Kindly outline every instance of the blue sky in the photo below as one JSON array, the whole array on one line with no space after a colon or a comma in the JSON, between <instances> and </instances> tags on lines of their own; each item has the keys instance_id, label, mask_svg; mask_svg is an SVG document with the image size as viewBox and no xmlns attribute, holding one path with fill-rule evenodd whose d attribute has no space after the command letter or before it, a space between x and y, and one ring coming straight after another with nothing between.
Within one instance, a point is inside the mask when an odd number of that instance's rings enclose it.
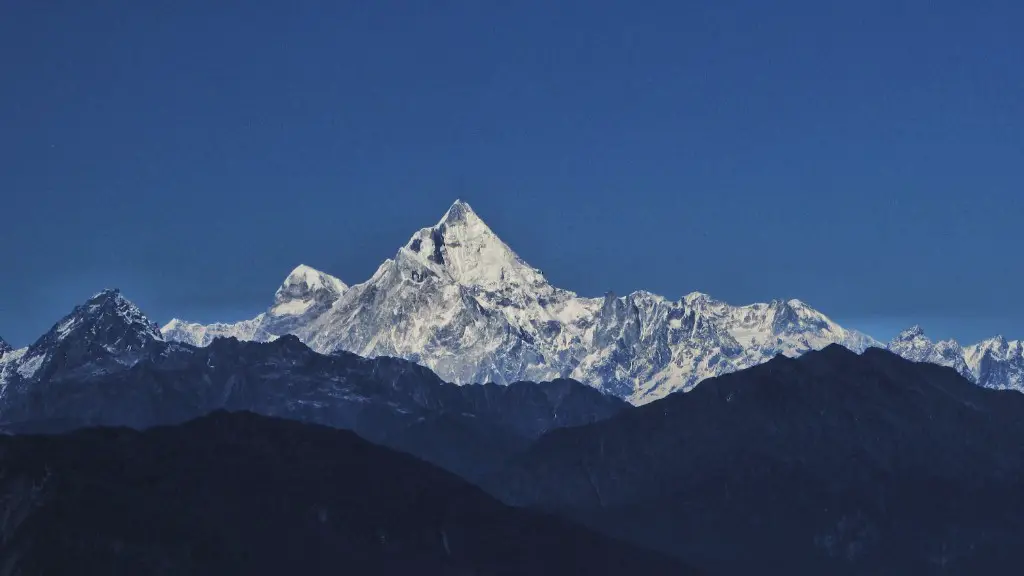
<instances>
[{"instance_id":1,"label":"blue sky","mask_svg":"<svg viewBox=\"0 0 1024 576\"><path fill-rule=\"evenodd\" d=\"M647 289L673 298L697 289L734 303L798 297L840 321L884 338L917 321L932 335L970 341L998 333L1024 338L1024 270L1020 260L1024 209L1024 43L1017 27L1024 17L1020 2L618 2L614 1L262 2L89 3L13 1L5 4L0 22L0 274L0 335L18 345L29 343L77 303L104 287L118 286L161 324L174 315L201 321L240 319L264 309L285 273L301 261L353 283L364 280L419 228L434 223L457 196L468 201L504 240L557 284L587 295Z\"/></svg>"}]
</instances>

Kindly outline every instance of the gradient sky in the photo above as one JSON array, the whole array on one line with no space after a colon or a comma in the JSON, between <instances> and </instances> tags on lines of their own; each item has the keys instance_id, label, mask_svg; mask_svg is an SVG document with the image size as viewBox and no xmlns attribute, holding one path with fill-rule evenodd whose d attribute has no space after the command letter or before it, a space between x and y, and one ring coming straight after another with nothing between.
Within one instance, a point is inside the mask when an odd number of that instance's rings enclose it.
<instances>
[{"instance_id":1,"label":"gradient sky","mask_svg":"<svg viewBox=\"0 0 1024 576\"><path fill-rule=\"evenodd\" d=\"M884 338L917 321L933 336L971 341L999 333L1024 338L1024 73L1024 7L1017 1L828 2L547 0L376 2L89 2L14 0L0 6L0 335L16 345L28 344L79 302L105 287L118 286L160 324L175 316L202 321L250 318L268 305L279 282L299 262L323 269L351 284L364 280L419 228L433 224L457 196L467 200L507 243L556 284L589 296L645 289L676 298L695 289L734 303L798 297L841 322Z\"/></svg>"}]
</instances>

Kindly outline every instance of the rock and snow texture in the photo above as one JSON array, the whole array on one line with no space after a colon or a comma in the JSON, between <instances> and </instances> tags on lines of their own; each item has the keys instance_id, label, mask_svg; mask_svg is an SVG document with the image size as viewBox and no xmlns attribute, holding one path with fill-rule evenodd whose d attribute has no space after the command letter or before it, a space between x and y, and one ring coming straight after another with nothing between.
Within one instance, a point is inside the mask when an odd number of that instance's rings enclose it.
<instances>
[{"instance_id":1,"label":"rock and snow texture","mask_svg":"<svg viewBox=\"0 0 1024 576\"><path fill-rule=\"evenodd\" d=\"M990 388L1012 389L1024 392L1024 341L1019 340L1007 341L1003 336L998 336L964 348L964 356L975 377L974 381L979 385Z\"/></svg>"},{"instance_id":2,"label":"rock and snow texture","mask_svg":"<svg viewBox=\"0 0 1024 576\"><path fill-rule=\"evenodd\" d=\"M7 342L0 339L0 400L4 397L8 383L13 380L15 375L20 367L20 361L27 350L27 348L15 350Z\"/></svg>"},{"instance_id":3,"label":"rock and snow texture","mask_svg":"<svg viewBox=\"0 0 1024 576\"><path fill-rule=\"evenodd\" d=\"M691 388L705 378L755 365L780 354L793 356L837 342L857 352L879 343L861 333L843 328L797 299L736 307L696 292L676 301L645 292L588 299L551 285L540 271L527 264L488 227L466 202L457 201L436 225L417 231L392 259L386 260L369 280L349 288L334 278L303 266L296 270L277 293L272 308L256 318L234 324L201 325L175 320L163 328L165 338L203 346L219 335L265 341L290 332L321 353L343 350L370 357L394 355L424 364L446 379L457 383L535 381L569 376L638 404ZM293 293L288 287L298 284L303 287Z\"/></svg>"},{"instance_id":4,"label":"rock and snow texture","mask_svg":"<svg viewBox=\"0 0 1024 576\"><path fill-rule=\"evenodd\" d=\"M1024 392L1024 341L1008 341L1002 336L991 338L970 346L963 347L954 340L945 340L934 343L927 337L920 326L914 326L898 334L888 345L889 350L907 359L919 362L926 362L951 367L970 380L983 387L1001 389L1012 389Z\"/></svg>"},{"instance_id":5,"label":"rock and snow texture","mask_svg":"<svg viewBox=\"0 0 1024 576\"><path fill-rule=\"evenodd\" d=\"M270 341L283 334L300 332L328 309L348 290L348 286L339 279L305 265L300 265L291 272L276 292L273 305L265 312L252 319L234 323L217 323L206 325L173 319L160 330L166 339L204 347L218 337L234 337L240 340L261 341Z\"/></svg>"},{"instance_id":6,"label":"rock and snow texture","mask_svg":"<svg viewBox=\"0 0 1024 576\"><path fill-rule=\"evenodd\" d=\"M257 341L263 341L267 340L259 330L267 314L260 314L256 318L235 323L215 323L206 325L174 319L160 329L165 339L201 347L209 345L216 338L222 338L233 337L240 340Z\"/></svg>"},{"instance_id":7,"label":"rock and snow texture","mask_svg":"<svg viewBox=\"0 0 1024 576\"><path fill-rule=\"evenodd\" d=\"M888 345L888 349L906 359L918 362L926 362L950 367L955 369L962 375L971 380L975 380L975 377L965 361L963 348L954 340L945 340L934 343L927 337L920 326L916 325L899 333Z\"/></svg>"},{"instance_id":8,"label":"rock and snow texture","mask_svg":"<svg viewBox=\"0 0 1024 576\"><path fill-rule=\"evenodd\" d=\"M118 290L104 290L77 307L29 347L5 353L0 359L0 400L8 396L9 386L22 387L34 382L42 386L57 385L64 379L96 376L133 366L159 343L164 340L158 326L148 320L138 307L123 297Z\"/></svg>"}]
</instances>

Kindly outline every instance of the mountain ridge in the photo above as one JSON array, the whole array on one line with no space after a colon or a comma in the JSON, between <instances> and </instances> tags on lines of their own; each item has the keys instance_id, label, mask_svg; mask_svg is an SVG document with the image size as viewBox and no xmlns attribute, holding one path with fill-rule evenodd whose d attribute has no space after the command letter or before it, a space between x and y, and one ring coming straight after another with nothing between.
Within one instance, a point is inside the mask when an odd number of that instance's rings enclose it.
<instances>
[{"instance_id":1,"label":"mountain ridge","mask_svg":"<svg viewBox=\"0 0 1024 576\"><path fill-rule=\"evenodd\" d=\"M463 383L573 378L639 404L678 390L687 390L707 376L753 365L779 352L798 353L837 341L859 350L875 342L867 336L844 329L796 299L736 308L695 293L675 301L641 291L620 297L587 298L551 285L537 269L527 264L493 232L466 202L457 201L434 226L419 230L366 281L351 286L333 302L288 327L267 327L266 315L233 325L202 326L172 319L162 330L166 338L202 346L221 334L262 341L291 332L320 352L347 350L365 356L392 355L423 363L449 381ZM693 334L711 335L712 341L694 340Z\"/></svg>"},{"instance_id":2,"label":"mountain ridge","mask_svg":"<svg viewBox=\"0 0 1024 576\"><path fill-rule=\"evenodd\" d=\"M909 360L932 363L952 368L969 380L982 387L997 389L1009 389L1024 392L1024 340L1009 341L1003 336L999 335L968 346L962 346L954 340L950 339L933 342L920 325L915 325L897 334L888 345L888 349Z\"/></svg>"},{"instance_id":3,"label":"mountain ridge","mask_svg":"<svg viewBox=\"0 0 1024 576\"><path fill-rule=\"evenodd\" d=\"M736 306L695 291L675 301L643 290L623 296L584 297L550 284L540 271L526 263L464 202L458 199L434 226L421 229L390 259L385 260L370 278L338 294L337 298L283 324L267 321L275 305L257 317L234 324L201 325L174 319L161 330L166 338L203 346L219 335L266 341L290 332L323 354L344 349L367 357L385 355L405 358L428 366L446 380L460 384L572 378L640 405L679 391L687 391L704 379L759 364L780 353L795 356L836 342L856 351L885 344L855 330L846 329L797 298ZM986 387L1024 387L1024 360L1018 362L1013 346L1006 350L992 348L984 378L977 374L971 377ZM951 355L944 344L936 359Z\"/></svg>"},{"instance_id":4,"label":"mountain ridge","mask_svg":"<svg viewBox=\"0 0 1024 576\"><path fill-rule=\"evenodd\" d=\"M573 380L465 386L446 383L427 367L404 359L381 356L369 359L342 350L325 356L314 351L290 333L266 342L218 338L205 348L163 339L145 315L116 290L105 291L74 309L31 346L0 356L0 429L14 433L35 432L57 433L88 426L111 425L139 428L176 423L219 409L243 410L353 430L371 441L412 453L471 480L551 428L589 423L630 407L626 402Z\"/></svg>"}]
</instances>

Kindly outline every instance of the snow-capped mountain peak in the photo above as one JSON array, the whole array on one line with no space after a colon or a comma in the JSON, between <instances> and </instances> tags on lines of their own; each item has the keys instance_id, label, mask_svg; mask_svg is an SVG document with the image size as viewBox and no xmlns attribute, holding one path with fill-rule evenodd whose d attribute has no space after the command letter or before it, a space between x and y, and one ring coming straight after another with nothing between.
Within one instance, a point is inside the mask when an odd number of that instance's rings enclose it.
<instances>
[{"instance_id":1,"label":"snow-capped mountain peak","mask_svg":"<svg viewBox=\"0 0 1024 576\"><path fill-rule=\"evenodd\" d=\"M404 247L430 268L438 267L446 271L460 285L494 292L510 286L535 287L546 287L547 283L540 271L527 264L507 245L496 234L472 209L467 203L457 200L434 227L420 229Z\"/></svg>"},{"instance_id":2,"label":"snow-capped mountain peak","mask_svg":"<svg viewBox=\"0 0 1024 576\"><path fill-rule=\"evenodd\" d=\"M164 339L158 326L147 318L136 305L127 299L116 289L109 289L98 293L84 303L78 306L17 357L16 373L24 380L40 377L56 378L69 374L97 374L135 364L145 351Z\"/></svg>"},{"instance_id":3,"label":"snow-capped mountain peak","mask_svg":"<svg viewBox=\"0 0 1024 576\"><path fill-rule=\"evenodd\" d=\"M107 289L98 293L82 305L76 306L74 310L51 329L42 339L53 342L63 341L75 335L81 335L90 337L103 336L118 340L126 334L133 334L141 338L163 339L159 327L148 319L136 305L124 297L118 289Z\"/></svg>"},{"instance_id":4,"label":"snow-capped mountain peak","mask_svg":"<svg viewBox=\"0 0 1024 576\"><path fill-rule=\"evenodd\" d=\"M970 363L974 364L980 362L983 356L987 354L991 356L1000 358L1013 355L1015 350L1024 345L1024 341L1009 341L1003 335L998 335L984 340L965 348L965 353Z\"/></svg>"},{"instance_id":5,"label":"snow-capped mountain peak","mask_svg":"<svg viewBox=\"0 0 1024 576\"><path fill-rule=\"evenodd\" d=\"M911 342L923 338L927 339L923 328L919 325L914 325L901 331L894 339L895 342Z\"/></svg>"},{"instance_id":6,"label":"snow-capped mountain peak","mask_svg":"<svg viewBox=\"0 0 1024 576\"><path fill-rule=\"evenodd\" d=\"M439 221L437 223L435 227L443 225L453 225L461 221L470 221L470 224L476 226L486 226L478 215L473 210L469 204L460 199L456 199Z\"/></svg>"},{"instance_id":7,"label":"snow-capped mountain peak","mask_svg":"<svg viewBox=\"0 0 1024 576\"><path fill-rule=\"evenodd\" d=\"M349 287L340 279L305 265L298 265L286 278L275 294L274 304L268 312L269 316L290 316L303 314L316 305L328 304L338 299Z\"/></svg>"},{"instance_id":8,"label":"snow-capped mountain peak","mask_svg":"<svg viewBox=\"0 0 1024 576\"><path fill-rule=\"evenodd\" d=\"M978 384L986 387L1014 389L1024 392L1024 341L1018 340L1008 340L1000 335L964 348L963 353L966 360L973 370Z\"/></svg>"},{"instance_id":9,"label":"snow-capped mountain peak","mask_svg":"<svg viewBox=\"0 0 1024 576\"><path fill-rule=\"evenodd\" d=\"M682 299L685 304L693 306L697 303L706 303L714 300L707 294L700 292L695 291L685 295Z\"/></svg>"},{"instance_id":10,"label":"snow-capped mountain peak","mask_svg":"<svg viewBox=\"0 0 1024 576\"><path fill-rule=\"evenodd\" d=\"M982 341L978 343L981 348L995 350L1004 350L1008 348L1010 343L1004 336L1000 334L988 339Z\"/></svg>"},{"instance_id":11,"label":"snow-capped mountain peak","mask_svg":"<svg viewBox=\"0 0 1024 576\"><path fill-rule=\"evenodd\" d=\"M253 341L260 341L264 339L257 336L261 333L260 328L266 320L266 313L261 313L254 318L233 323L221 323L203 324L174 318L161 328L161 333L166 340L180 342L200 347L208 345L216 338L222 338L233 337L240 340Z\"/></svg>"},{"instance_id":12,"label":"snow-capped mountain peak","mask_svg":"<svg viewBox=\"0 0 1024 576\"><path fill-rule=\"evenodd\" d=\"M920 325L915 325L903 330L894 337L888 345L888 349L908 359L916 361L927 361L928 356L933 353L934 345L931 339L927 337L923 329Z\"/></svg>"},{"instance_id":13,"label":"snow-capped mountain peak","mask_svg":"<svg viewBox=\"0 0 1024 576\"><path fill-rule=\"evenodd\" d=\"M890 351L912 361L932 363L953 368L966 378L974 380L975 375L965 358L962 349L959 344L952 340L945 340L935 343L926 335L924 329L919 325L914 325L898 333L887 346Z\"/></svg>"},{"instance_id":14,"label":"snow-capped mountain peak","mask_svg":"<svg viewBox=\"0 0 1024 576\"><path fill-rule=\"evenodd\" d=\"M175 318L162 327L161 331L165 338L197 346L208 346L214 339L231 337L249 341L271 341L284 334L300 333L333 306L350 288L340 279L306 265L299 265L289 273L275 293L273 304L264 312L251 319L232 323L216 323L205 325Z\"/></svg>"},{"instance_id":15,"label":"snow-capped mountain peak","mask_svg":"<svg viewBox=\"0 0 1024 576\"><path fill-rule=\"evenodd\" d=\"M0 358L7 353L13 351L13 347L8 343L0 336Z\"/></svg>"}]
</instances>

